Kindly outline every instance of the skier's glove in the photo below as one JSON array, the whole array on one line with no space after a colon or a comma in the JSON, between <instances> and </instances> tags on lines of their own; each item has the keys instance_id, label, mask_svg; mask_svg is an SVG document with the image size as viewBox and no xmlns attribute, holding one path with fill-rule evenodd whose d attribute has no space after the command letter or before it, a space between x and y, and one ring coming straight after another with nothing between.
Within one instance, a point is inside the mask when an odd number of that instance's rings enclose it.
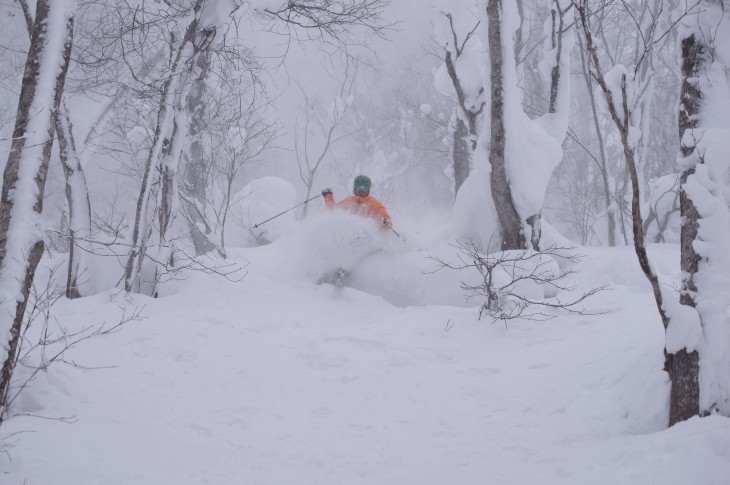
<instances>
[{"instance_id":1,"label":"skier's glove","mask_svg":"<svg viewBox=\"0 0 730 485\"><path fill-rule=\"evenodd\" d=\"M328 195L333 195L333 192L331 188L326 188L322 190L322 196L326 197Z\"/></svg>"},{"instance_id":2,"label":"skier's glove","mask_svg":"<svg viewBox=\"0 0 730 485\"><path fill-rule=\"evenodd\" d=\"M384 219L383 217L382 225L384 229L391 229L392 227L392 223L389 217L385 217Z\"/></svg>"}]
</instances>

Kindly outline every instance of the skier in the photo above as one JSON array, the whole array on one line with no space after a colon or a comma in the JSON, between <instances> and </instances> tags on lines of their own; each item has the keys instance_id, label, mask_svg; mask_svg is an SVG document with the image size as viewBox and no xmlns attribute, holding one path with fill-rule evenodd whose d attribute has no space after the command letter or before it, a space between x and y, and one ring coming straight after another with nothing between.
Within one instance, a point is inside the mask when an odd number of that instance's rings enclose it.
<instances>
[{"instance_id":1,"label":"skier","mask_svg":"<svg viewBox=\"0 0 730 485\"><path fill-rule=\"evenodd\" d=\"M322 192L326 205L330 210L336 207L344 209L352 213L371 218L377 221L381 230L386 231L392 229L392 223L388 213L383 204L373 197L369 195L371 184L370 178L364 175L359 175L354 179L353 188L354 195L348 197L339 202L335 202L331 188L325 188Z\"/></svg>"}]
</instances>

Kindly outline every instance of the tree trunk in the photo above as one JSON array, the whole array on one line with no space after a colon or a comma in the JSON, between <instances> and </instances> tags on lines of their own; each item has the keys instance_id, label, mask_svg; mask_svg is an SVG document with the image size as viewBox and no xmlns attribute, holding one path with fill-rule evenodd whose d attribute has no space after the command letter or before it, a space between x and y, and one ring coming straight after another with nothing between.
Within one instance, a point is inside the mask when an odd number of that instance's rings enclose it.
<instances>
[{"instance_id":1,"label":"tree trunk","mask_svg":"<svg viewBox=\"0 0 730 485\"><path fill-rule=\"evenodd\" d=\"M461 116L457 115L457 123L453 136L454 145L452 151L453 167L455 183L455 193L456 195L464 180L468 177L471 170L471 158L477 147L477 121L483 110L486 103L483 101L478 108L466 105L466 94L457 73L452 52L447 46L444 60L450 78L456 94L458 107ZM463 51L458 47L457 36L454 30L453 24L451 24L452 32L454 36L454 48L457 61ZM471 35L468 34L461 48L467 43ZM471 144L471 151L468 146L467 137ZM447 15L451 23L451 16ZM482 87L480 94L484 91Z\"/></svg>"},{"instance_id":2,"label":"tree trunk","mask_svg":"<svg viewBox=\"0 0 730 485\"><path fill-rule=\"evenodd\" d=\"M681 153L686 160L690 160L694 152L694 144L687 146L682 142L686 132L694 130L697 126L701 112L702 95L700 91L699 84L695 81L702 71L705 58L705 45L698 41L694 34L683 39L681 43L682 55L682 81L680 95L680 106L678 123ZM675 354L665 353L666 358L665 367L670 376L672 385L670 400L670 426L699 414L699 356L697 351L689 352L684 348ZM680 304L696 308L695 296L697 289L694 278L699 269L700 256L694 250L694 241L698 239L698 232L700 215L692 200L685 192L685 185L688 179L695 171L696 159L693 164L689 164L683 172L680 179L680 210L682 219L681 232L681 257L682 283L680 295Z\"/></svg>"},{"instance_id":3,"label":"tree trunk","mask_svg":"<svg viewBox=\"0 0 730 485\"><path fill-rule=\"evenodd\" d=\"M65 190L69 213L69 249L66 296L71 299L80 297L79 284L79 276L83 269L82 263L85 254L77 254L76 249L89 252L88 238L91 232L91 209L88 188L75 144L68 109L62 100L55 125L56 133L59 144L59 152L64 172L66 185Z\"/></svg>"},{"instance_id":4,"label":"tree trunk","mask_svg":"<svg viewBox=\"0 0 730 485\"><path fill-rule=\"evenodd\" d=\"M468 145L468 140L469 132L466 125L461 117L457 116L457 123L453 135L453 153L454 185L454 193L457 194L463 183L469 175L470 169L471 150Z\"/></svg>"},{"instance_id":5,"label":"tree trunk","mask_svg":"<svg viewBox=\"0 0 730 485\"><path fill-rule=\"evenodd\" d=\"M541 228L541 211L532 216L528 217L526 221L527 225L529 225L531 229L530 234L530 243L533 250L538 251L540 250Z\"/></svg>"},{"instance_id":6,"label":"tree trunk","mask_svg":"<svg viewBox=\"0 0 730 485\"><path fill-rule=\"evenodd\" d=\"M141 269L142 257L145 251L145 246L148 234L148 225L147 214L149 201L152 188L153 165L156 166L162 151L164 136L163 131L166 124L170 123L168 108L172 101L172 76L164 82L156 129L153 140L146 162L137 203L130 251L125 268L125 290L131 293L138 284L139 274Z\"/></svg>"},{"instance_id":7,"label":"tree trunk","mask_svg":"<svg viewBox=\"0 0 730 485\"><path fill-rule=\"evenodd\" d=\"M47 172L51 153L55 122L68 68L73 37L74 18L71 3L60 0L38 0L31 40L22 83L11 149L4 172L2 194L0 201L0 339L8 339L7 352L0 376L0 424L5 416L9 391L15 365L24 316L35 272L44 250L43 234L39 227ZM57 59L61 62L42 62L46 58Z\"/></svg>"},{"instance_id":8,"label":"tree trunk","mask_svg":"<svg viewBox=\"0 0 730 485\"><path fill-rule=\"evenodd\" d=\"M665 369L669 374L671 381L669 418L669 427L678 423L689 419L699 414L699 355L697 351L688 352L686 347L673 354L665 354Z\"/></svg>"},{"instance_id":9,"label":"tree trunk","mask_svg":"<svg viewBox=\"0 0 730 485\"><path fill-rule=\"evenodd\" d=\"M194 83L186 103L186 107L190 121L189 135L190 143L189 151L183 154L185 189L185 196L191 201L183 205L188 215L189 221L188 225L196 255L204 255L216 249L216 245L210 240L209 235L212 231L202 212L197 207L204 207L206 203L206 165L203 159L204 153L201 138L204 128L206 108L204 102L204 96L206 89L206 80L210 65L210 53L206 51L200 54L197 61L197 65L200 72ZM199 225L204 226L204 230L199 229ZM196 207L191 206L196 203Z\"/></svg>"},{"instance_id":10,"label":"tree trunk","mask_svg":"<svg viewBox=\"0 0 730 485\"><path fill-rule=\"evenodd\" d=\"M559 89L560 71L560 65L562 45L563 15L560 11L560 5L558 4L556 9L551 9L552 34L551 39L552 48L556 53L556 62L551 71L551 87L549 97L548 113L552 113L556 112Z\"/></svg>"},{"instance_id":11,"label":"tree trunk","mask_svg":"<svg viewBox=\"0 0 730 485\"><path fill-rule=\"evenodd\" d=\"M198 0L195 10L196 18L189 26L186 35L189 40L186 45L184 41L180 48L182 62L178 65L184 69L176 77L175 99L172 112L173 120L169 144L161 159L161 175L159 245L157 257L159 272L161 264L167 267L173 267L177 243L176 239L182 235L174 231L174 221L178 213L179 194L178 189L178 172L184 152L189 152L190 118L188 108L190 93L198 78L195 73L199 68L198 58L206 52L215 34L215 29L200 29L199 10L202 6L202 0Z\"/></svg>"},{"instance_id":12,"label":"tree trunk","mask_svg":"<svg viewBox=\"0 0 730 485\"><path fill-rule=\"evenodd\" d=\"M516 0L517 11L519 16L519 27L516 29L514 37L514 49L515 65L518 66L520 65L520 57L524 48L523 28L524 10L523 0Z\"/></svg>"},{"instance_id":13,"label":"tree trunk","mask_svg":"<svg viewBox=\"0 0 730 485\"><path fill-rule=\"evenodd\" d=\"M160 245L167 244L166 239L173 215L173 208L176 195L175 173L168 164L163 163L161 169L161 183L160 204L158 216ZM178 136L178 128L177 121L174 119L172 132L169 139L163 142L162 159L165 160L172 156L175 156L174 152L178 147L179 143L176 138Z\"/></svg>"},{"instance_id":14,"label":"tree trunk","mask_svg":"<svg viewBox=\"0 0 730 485\"><path fill-rule=\"evenodd\" d=\"M503 67L502 30L502 0L488 0L486 9L488 18L488 38L491 73L491 124L489 160L491 165L491 189L502 232L502 250L521 249L526 249L526 242L521 219L514 206L506 171L505 146L504 101Z\"/></svg>"}]
</instances>

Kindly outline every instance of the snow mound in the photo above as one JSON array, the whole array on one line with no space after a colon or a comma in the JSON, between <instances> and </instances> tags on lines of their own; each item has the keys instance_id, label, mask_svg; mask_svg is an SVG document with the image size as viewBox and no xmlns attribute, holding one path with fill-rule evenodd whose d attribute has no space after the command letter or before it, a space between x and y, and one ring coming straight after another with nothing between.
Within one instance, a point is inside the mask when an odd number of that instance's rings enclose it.
<instances>
[{"instance_id":1,"label":"snow mound","mask_svg":"<svg viewBox=\"0 0 730 485\"><path fill-rule=\"evenodd\" d=\"M252 227L280 213L285 211L295 205L296 191L292 184L282 178L268 176L254 180L233 195L228 219L225 226L226 236L226 245L230 247L250 247L272 242L280 238L290 230L295 220L297 212L293 211L289 212L269 221L257 228Z\"/></svg>"}]
</instances>

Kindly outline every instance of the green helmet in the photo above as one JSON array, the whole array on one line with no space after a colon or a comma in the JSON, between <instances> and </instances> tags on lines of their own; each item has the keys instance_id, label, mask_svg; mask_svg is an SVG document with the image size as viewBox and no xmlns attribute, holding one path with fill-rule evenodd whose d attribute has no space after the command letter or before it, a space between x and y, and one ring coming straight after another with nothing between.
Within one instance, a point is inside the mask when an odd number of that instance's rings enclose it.
<instances>
[{"instance_id":1,"label":"green helmet","mask_svg":"<svg viewBox=\"0 0 730 485\"><path fill-rule=\"evenodd\" d=\"M371 181L370 178L364 175L359 175L354 179L353 188L353 192L357 195L365 196L370 194L369 193L371 185Z\"/></svg>"}]
</instances>

